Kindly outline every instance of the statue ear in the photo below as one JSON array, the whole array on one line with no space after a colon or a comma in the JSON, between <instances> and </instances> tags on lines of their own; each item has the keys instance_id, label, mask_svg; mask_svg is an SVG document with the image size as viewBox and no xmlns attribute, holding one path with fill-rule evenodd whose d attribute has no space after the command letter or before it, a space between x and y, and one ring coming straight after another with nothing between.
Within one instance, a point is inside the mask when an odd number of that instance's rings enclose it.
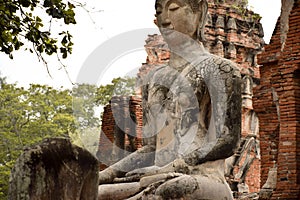
<instances>
[{"instance_id":1,"label":"statue ear","mask_svg":"<svg viewBox=\"0 0 300 200\"><path fill-rule=\"evenodd\" d=\"M197 34L199 41L205 41L205 38L204 33L207 17L208 8L208 4L206 0L201 0L199 4L199 8L200 14L198 30Z\"/></svg>"}]
</instances>

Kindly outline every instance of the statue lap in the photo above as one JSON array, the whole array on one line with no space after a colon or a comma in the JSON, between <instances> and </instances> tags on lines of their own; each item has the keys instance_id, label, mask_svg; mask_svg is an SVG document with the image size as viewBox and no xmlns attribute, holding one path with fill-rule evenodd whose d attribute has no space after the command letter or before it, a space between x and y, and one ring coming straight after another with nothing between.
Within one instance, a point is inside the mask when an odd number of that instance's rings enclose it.
<instances>
[{"instance_id":1,"label":"statue lap","mask_svg":"<svg viewBox=\"0 0 300 200\"><path fill-rule=\"evenodd\" d=\"M233 199L231 191L224 177L224 160L219 160L215 161L207 162L197 166L188 166L188 171L186 174L177 172L173 172L162 173L146 176L142 176L139 182L108 184L100 185L98 190L99 194L99 200L107 200L111 199L118 200L126 199L131 200L152 200L150 199L159 200L171 199L190 200L228 200ZM172 170L176 171L176 169Z\"/></svg>"}]
</instances>

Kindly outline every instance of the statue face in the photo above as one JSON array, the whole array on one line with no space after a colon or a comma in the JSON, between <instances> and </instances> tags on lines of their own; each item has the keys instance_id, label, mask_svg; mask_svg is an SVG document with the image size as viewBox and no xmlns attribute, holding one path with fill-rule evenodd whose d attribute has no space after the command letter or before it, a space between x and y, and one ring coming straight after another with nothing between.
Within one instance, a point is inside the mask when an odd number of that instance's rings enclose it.
<instances>
[{"instance_id":1,"label":"statue face","mask_svg":"<svg viewBox=\"0 0 300 200\"><path fill-rule=\"evenodd\" d=\"M190 5L187 1L188 0L157 0L155 6L156 10L157 24L160 29L161 33L165 29L169 29L177 31L187 35L193 38L194 40L197 36L197 31L199 23L200 15L200 11L193 11Z\"/></svg>"}]
</instances>

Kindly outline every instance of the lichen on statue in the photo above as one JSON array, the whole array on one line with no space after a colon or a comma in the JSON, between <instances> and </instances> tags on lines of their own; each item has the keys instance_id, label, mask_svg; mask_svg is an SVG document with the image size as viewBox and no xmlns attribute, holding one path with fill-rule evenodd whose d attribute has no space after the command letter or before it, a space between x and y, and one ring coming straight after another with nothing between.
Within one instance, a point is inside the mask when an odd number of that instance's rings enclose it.
<instances>
[{"instance_id":1,"label":"lichen on statue","mask_svg":"<svg viewBox=\"0 0 300 200\"><path fill-rule=\"evenodd\" d=\"M239 71L235 64L223 58L208 53L203 46L205 25L207 13L207 0L157 0L155 6L156 10L157 24L170 49L171 55L168 65L158 67L152 70L141 82L143 98L143 147L108 168L100 173L99 199L209 199L233 199L232 195L224 177L224 161L233 154L239 140L241 128L241 79Z\"/></svg>"}]
</instances>

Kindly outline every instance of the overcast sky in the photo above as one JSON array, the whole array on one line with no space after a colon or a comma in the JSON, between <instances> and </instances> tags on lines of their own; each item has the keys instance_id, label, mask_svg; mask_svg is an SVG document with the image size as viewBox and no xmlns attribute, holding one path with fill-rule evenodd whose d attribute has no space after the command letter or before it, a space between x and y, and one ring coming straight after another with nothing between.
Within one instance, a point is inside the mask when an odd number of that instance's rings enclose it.
<instances>
[{"instance_id":1,"label":"overcast sky","mask_svg":"<svg viewBox=\"0 0 300 200\"><path fill-rule=\"evenodd\" d=\"M85 62L96 48L102 47L105 42L113 40L126 32L138 29L152 28L154 32L159 32L153 23L154 15L154 0L87 0L87 7L95 12L88 13L78 8L76 17L77 21L77 25L69 28L74 37L74 46L73 53L68 59L64 61L68 67L68 71L71 79L74 83L78 79L79 73ZM27 86L31 83L47 84L58 88L62 86L69 89L72 85L63 69L59 71L60 66L55 57L48 59L49 67L52 78L47 74L47 70L42 63L38 61L37 57L33 54L21 50L13 54L15 59L11 60L4 53L0 53L0 71L2 76L6 76L9 83L17 82L18 86ZM142 48L119 55L110 65L107 69L104 75L100 77L97 84L108 84L113 77L124 76L133 70L137 70L146 59L146 54ZM249 0L249 4L250 8L263 17L261 21L265 34L265 41L268 43L274 29L276 21L280 13L280 0ZM142 44L147 37L146 34L144 38L140 38ZM113 46L117 53L119 47ZM102 56L98 56L100 60Z\"/></svg>"}]
</instances>

